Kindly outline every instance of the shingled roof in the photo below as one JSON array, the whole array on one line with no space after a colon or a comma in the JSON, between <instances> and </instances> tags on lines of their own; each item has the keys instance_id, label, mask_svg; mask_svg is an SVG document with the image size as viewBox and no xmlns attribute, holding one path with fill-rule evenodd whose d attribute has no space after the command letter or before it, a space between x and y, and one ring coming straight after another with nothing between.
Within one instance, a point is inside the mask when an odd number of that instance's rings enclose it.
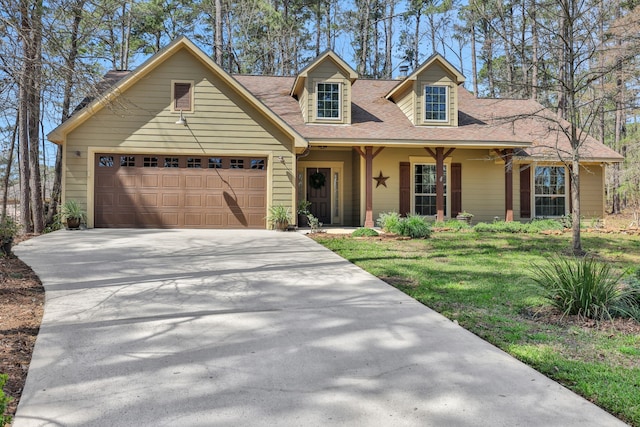
<instances>
[{"instance_id":1,"label":"shingled roof","mask_svg":"<svg viewBox=\"0 0 640 427\"><path fill-rule=\"evenodd\" d=\"M330 125L305 123L297 100L290 96L290 89L294 81L293 77L234 75L235 78L270 109L284 120L312 144L347 145L356 143L374 145L397 146L465 146L481 148L519 148L517 156L558 160L558 153L571 153L569 142L560 129L556 118L540 104L531 100L493 99L478 98L462 87L458 87L459 107L459 125L455 127L414 126L395 103L384 97L400 82L396 80L358 80L352 84L352 125ZM580 153L583 160L621 162L623 157L588 135L583 143Z\"/></svg>"},{"instance_id":2,"label":"shingled roof","mask_svg":"<svg viewBox=\"0 0 640 427\"><path fill-rule=\"evenodd\" d=\"M462 146L478 148L516 148L516 155L523 158L558 160L558 155L568 160L571 147L567 138L560 128L560 124L568 129L568 122L559 123L555 115L540 104L531 100L477 98L462 86L458 86L459 112L457 127L414 126L395 103L384 97L399 84L399 80L377 80L359 79L352 84L352 125L309 124L304 121L299 102L289 94L296 77L233 75L235 79L261 101L268 108L313 145L343 145L362 144L404 147L411 146ZM580 151L581 160L588 161L621 162L624 157L590 136L586 136ZM107 72L99 88L103 91L128 75L128 71ZM92 99L86 98L76 111Z\"/></svg>"}]
</instances>

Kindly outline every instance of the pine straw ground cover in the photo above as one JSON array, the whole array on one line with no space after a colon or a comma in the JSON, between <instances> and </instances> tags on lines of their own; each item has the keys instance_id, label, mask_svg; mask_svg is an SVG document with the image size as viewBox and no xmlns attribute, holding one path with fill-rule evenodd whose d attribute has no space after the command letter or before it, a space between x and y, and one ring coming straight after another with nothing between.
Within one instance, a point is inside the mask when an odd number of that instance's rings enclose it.
<instances>
[{"instance_id":1,"label":"pine straw ground cover","mask_svg":"<svg viewBox=\"0 0 640 427\"><path fill-rule=\"evenodd\" d=\"M466 232L435 232L431 238L423 240L397 240L387 237L358 238L315 235L317 241L433 309L581 395L633 426L640 427L640 324L628 318L597 322L573 316L563 316L552 308L532 279L530 265L544 262L546 257L567 254L571 235L484 233ZM583 233L583 246L592 256L609 263L618 271L640 268L640 237L622 234L605 234L599 233Z\"/></svg>"},{"instance_id":2,"label":"pine straw ground cover","mask_svg":"<svg viewBox=\"0 0 640 427\"><path fill-rule=\"evenodd\" d=\"M0 374L8 374L8 379L4 388L5 394L12 399L7 408L6 414L11 416L15 415L15 411L24 386L37 334L42 320L44 300L44 290L39 280L32 270L13 255L8 257L0 255Z\"/></svg>"}]
</instances>

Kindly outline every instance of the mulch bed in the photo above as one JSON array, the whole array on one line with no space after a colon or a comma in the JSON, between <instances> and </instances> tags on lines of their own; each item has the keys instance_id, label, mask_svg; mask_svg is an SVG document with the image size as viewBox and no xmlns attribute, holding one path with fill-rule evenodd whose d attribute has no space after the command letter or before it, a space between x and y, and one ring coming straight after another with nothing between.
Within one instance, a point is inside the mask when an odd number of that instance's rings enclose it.
<instances>
[{"instance_id":1,"label":"mulch bed","mask_svg":"<svg viewBox=\"0 0 640 427\"><path fill-rule=\"evenodd\" d=\"M6 414L14 416L25 382L37 334L42 320L44 300L44 290L40 281L30 268L14 256L0 256L0 373L9 375L4 388L5 394L14 399L9 403Z\"/></svg>"}]
</instances>

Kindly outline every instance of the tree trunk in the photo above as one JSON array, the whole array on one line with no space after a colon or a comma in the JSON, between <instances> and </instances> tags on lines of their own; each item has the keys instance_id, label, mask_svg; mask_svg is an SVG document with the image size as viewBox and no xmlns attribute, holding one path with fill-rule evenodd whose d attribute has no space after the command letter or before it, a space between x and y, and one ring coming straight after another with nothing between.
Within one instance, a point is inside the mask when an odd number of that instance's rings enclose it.
<instances>
[{"instance_id":1,"label":"tree trunk","mask_svg":"<svg viewBox=\"0 0 640 427\"><path fill-rule=\"evenodd\" d=\"M223 48L222 25L222 0L215 0L215 33L214 38L215 62L222 67L223 63Z\"/></svg>"},{"instance_id":2,"label":"tree trunk","mask_svg":"<svg viewBox=\"0 0 640 427\"><path fill-rule=\"evenodd\" d=\"M472 65L472 69L473 91L475 96L477 97L479 96L478 87L477 58L476 47L476 27L472 22L471 27L471 49Z\"/></svg>"},{"instance_id":3,"label":"tree trunk","mask_svg":"<svg viewBox=\"0 0 640 427\"><path fill-rule=\"evenodd\" d=\"M419 50L420 42L419 44L420 37L420 33L421 11L417 9L415 18L416 20L415 25L413 45L413 62L412 66L413 70L417 69L420 64L419 61Z\"/></svg>"},{"instance_id":4,"label":"tree trunk","mask_svg":"<svg viewBox=\"0 0 640 427\"><path fill-rule=\"evenodd\" d=\"M40 235L44 230L44 199L42 193L40 163L39 143L40 139L40 114L42 83L42 0L40 0L33 6L32 19L32 33L30 60L31 63L29 72L30 92L28 99L29 153L30 181L31 203L33 227L33 232Z\"/></svg>"},{"instance_id":5,"label":"tree trunk","mask_svg":"<svg viewBox=\"0 0 640 427\"><path fill-rule=\"evenodd\" d=\"M19 117L16 117L16 123L13 129L11 144L9 148L7 159L7 164L4 175L3 180L3 198L2 211L1 218L5 218L7 214L8 191L9 189L11 173L13 163L13 159L17 134L19 123L18 124Z\"/></svg>"},{"instance_id":6,"label":"tree trunk","mask_svg":"<svg viewBox=\"0 0 640 427\"><path fill-rule=\"evenodd\" d=\"M537 102L538 98L538 46L539 42L538 35L538 26L536 16L536 11L537 7L536 0L531 0L531 7L530 11L531 21L532 47L532 55L531 78L531 99Z\"/></svg>"},{"instance_id":7,"label":"tree trunk","mask_svg":"<svg viewBox=\"0 0 640 427\"><path fill-rule=\"evenodd\" d=\"M393 24L394 14L395 0L388 0L388 5L389 9L387 19L385 19L385 55L383 77L389 80L392 76L392 58L393 36Z\"/></svg>"}]
</instances>

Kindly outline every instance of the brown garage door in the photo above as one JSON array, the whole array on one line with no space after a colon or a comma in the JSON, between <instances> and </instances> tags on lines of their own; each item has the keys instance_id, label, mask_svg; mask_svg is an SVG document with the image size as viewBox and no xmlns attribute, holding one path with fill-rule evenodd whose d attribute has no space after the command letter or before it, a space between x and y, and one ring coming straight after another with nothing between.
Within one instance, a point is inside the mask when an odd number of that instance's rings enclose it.
<instances>
[{"instance_id":1,"label":"brown garage door","mask_svg":"<svg viewBox=\"0 0 640 427\"><path fill-rule=\"evenodd\" d=\"M134 227L163 228L265 228L266 200L266 159L258 157L210 157L151 155L97 154L95 160L95 226L117 228Z\"/></svg>"}]
</instances>

